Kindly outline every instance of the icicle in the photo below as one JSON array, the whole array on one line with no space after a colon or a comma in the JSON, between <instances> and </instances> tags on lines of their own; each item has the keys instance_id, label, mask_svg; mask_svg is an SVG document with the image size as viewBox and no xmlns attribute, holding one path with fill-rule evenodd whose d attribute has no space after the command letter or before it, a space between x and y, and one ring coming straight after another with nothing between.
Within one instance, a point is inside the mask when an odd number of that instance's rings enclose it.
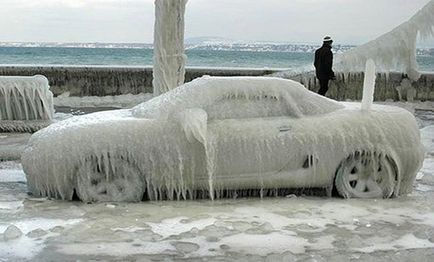
<instances>
[{"instance_id":1,"label":"icicle","mask_svg":"<svg viewBox=\"0 0 434 262\"><path fill-rule=\"evenodd\" d=\"M376 70L375 64L373 60L369 59L366 63L366 67L365 72L363 90L363 96L361 105L361 109L365 111L366 111L370 110L371 106L372 106L375 88Z\"/></svg>"},{"instance_id":2,"label":"icicle","mask_svg":"<svg viewBox=\"0 0 434 262\"><path fill-rule=\"evenodd\" d=\"M53 95L49 89L48 79L43 76L37 75L39 76L27 77L22 77L0 76L0 120L52 120L54 112L53 101Z\"/></svg>"},{"instance_id":3,"label":"icicle","mask_svg":"<svg viewBox=\"0 0 434 262\"><path fill-rule=\"evenodd\" d=\"M27 77L0 76L0 132L34 132L50 124L54 114L53 99L53 95L49 89L48 79L43 76L37 75L39 76Z\"/></svg>"}]
</instances>

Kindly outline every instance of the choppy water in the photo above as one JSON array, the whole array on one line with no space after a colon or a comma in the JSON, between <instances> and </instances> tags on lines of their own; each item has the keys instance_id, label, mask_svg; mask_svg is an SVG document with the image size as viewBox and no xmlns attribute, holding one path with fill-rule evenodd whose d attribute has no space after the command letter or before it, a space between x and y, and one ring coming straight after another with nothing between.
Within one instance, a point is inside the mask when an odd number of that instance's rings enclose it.
<instances>
[{"instance_id":1,"label":"choppy water","mask_svg":"<svg viewBox=\"0 0 434 262\"><path fill-rule=\"evenodd\" d=\"M103 48L70 48L48 47L0 47L0 64L27 64L64 65L152 65L153 50L149 49ZM311 66L313 59L313 53L293 52L266 52L242 51L200 50L187 50L186 52L188 57L187 66L216 67L223 67L280 68L299 69L303 67ZM426 71L434 71L434 56L418 56L418 62L421 70Z\"/></svg>"}]
</instances>

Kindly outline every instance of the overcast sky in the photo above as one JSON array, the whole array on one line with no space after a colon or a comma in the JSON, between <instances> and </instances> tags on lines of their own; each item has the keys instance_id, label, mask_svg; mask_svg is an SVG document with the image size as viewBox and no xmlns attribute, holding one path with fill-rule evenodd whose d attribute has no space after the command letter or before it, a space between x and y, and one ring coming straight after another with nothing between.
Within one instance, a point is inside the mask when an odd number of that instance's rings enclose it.
<instances>
[{"instance_id":1,"label":"overcast sky","mask_svg":"<svg viewBox=\"0 0 434 262\"><path fill-rule=\"evenodd\" d=\"M186 13L186 37L217 36L235 40L252 41L297 42L320 42L324 35L329 34L335 39L335 43L350 44L360 44L373 39L407 20L430 0L189 0ZM154 0L0 0L0 41L35 42L126 42L152 43L154 16ZM434 39L421 44L427 46L434 46Z\"/></svg>"}]
</instances>

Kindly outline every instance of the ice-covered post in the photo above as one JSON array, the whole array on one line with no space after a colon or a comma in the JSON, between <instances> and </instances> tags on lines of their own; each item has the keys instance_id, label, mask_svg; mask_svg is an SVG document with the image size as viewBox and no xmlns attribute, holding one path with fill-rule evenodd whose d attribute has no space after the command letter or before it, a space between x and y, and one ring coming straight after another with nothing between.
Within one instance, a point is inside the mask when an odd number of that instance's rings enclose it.
<instances>
[{"instance_id":1,"label":"ice-covered post","mask_svg":"<svg viewBox=\"0 0 434 262\"><path fill-rule=\"evenodd\" d=\"M374 62L372 59L368 59L366 62L364 77L363 92L362 102L361 109L365 111L370 110L371 106L373 102L375 86L376 74L376 67Z\"/></svg>"},{"instance_id":2,"label":"ice-covered post","mask_svg":"<svg viewBox=\"0 0 434 262\"><path fill-rule=\"evenodd\" d=\"M154 56L153 79L153 88L155 96L175 88L184 83L185 65L186 57L184 53L184 17L187 0L155 0L155 15L154 38Z\"/></svg>"}]
</instances>

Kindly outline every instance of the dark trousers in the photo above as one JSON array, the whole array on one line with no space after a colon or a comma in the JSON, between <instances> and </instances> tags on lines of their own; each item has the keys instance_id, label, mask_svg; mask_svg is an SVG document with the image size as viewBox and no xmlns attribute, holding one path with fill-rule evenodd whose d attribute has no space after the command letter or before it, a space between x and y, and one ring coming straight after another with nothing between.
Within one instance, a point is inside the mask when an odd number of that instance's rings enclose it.
<instances>
[{"instance_id":1,"label":"dark trousers","mask_svg":"<svg viewBox=\"0 0 434 262\"><path fill-rule=\"evenodd\" d=\"M328 87L329 79L319 79L320 87L319 92L318 90L318 94L323 95L321 96L325 96L326 92L328 91Z\"/></svg>"}]
</instances>

